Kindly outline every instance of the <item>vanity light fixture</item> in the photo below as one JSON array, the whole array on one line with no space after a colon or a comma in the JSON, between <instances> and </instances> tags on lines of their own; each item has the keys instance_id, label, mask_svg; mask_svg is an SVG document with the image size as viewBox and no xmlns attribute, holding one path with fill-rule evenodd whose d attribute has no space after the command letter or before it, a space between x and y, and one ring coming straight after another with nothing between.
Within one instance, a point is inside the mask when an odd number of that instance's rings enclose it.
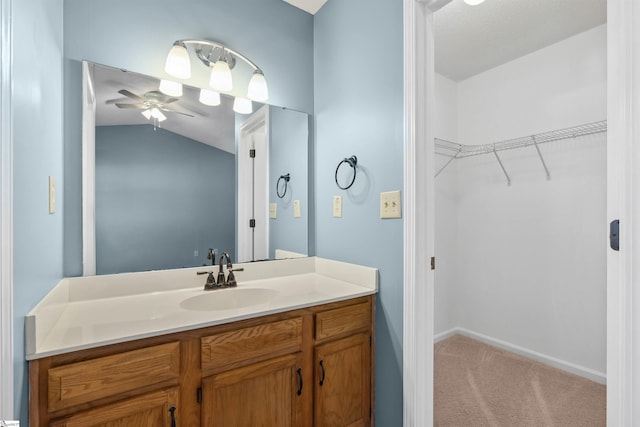
<instances>
[{"instance_id":1,"label":"vanity light fixture","mask_svg":"<svg viewBox=\"0 0 640 427\"><path fill-rule=\"evenodd\" d=\"M191 77L191 65L189 61L189 52L186 46L193 45L196 56L203 64L211 69L209 85L216 91L227 92L233 90L233 79L232 72L238 59L244 62L253 69L253 74L248 84L246 97L250 100L264 103L268 98L268 87L262 70L248 58L218 42L208 40L189 39L175 41L167 57L165 65L165 71L172 76L179 79L187 79ZM246 101L239 102L246 107Z\"/></svg>"},{"instance_id":2,"label":"vanity light fixture","mask_svg":"<svg viewBox=\"0 0 640 427\"><path fill-rule=\"evenodd\" d=\"M220 97L220 93L212 90L206 89L200 89L199 101L203 104L209 106L215 106L220 105L221 101Z\"/></svg>"},{"instance_id":3,"label":"vanity light fixture","mask_svg":"<svg viewBox=\"0 0 640 427\"><path fill-rule=\"evenodd\" d=\"M170 80L161 79L159 87L159 90L166 95L176 97L181 97L183 94L183 88L181 83Z\"/></svg>"},{"instance_id":4,"label":"vanity light fixture","mask_svg":"<svg viewBox=\"0 0 640 427\"><path fill-rule=\"evenodd\" d=\"M484 2L486 0L464 0L466 4L473 6L478 5Z\"/></svg>"},{"instance_id":5,"label":"vanity light fixture","mask_svg":"<svg viewBox=\"0 0 640 427\"><path fill-rule=\"evenodd\" d=\"M252 104L251 100L247 98L237 97L234 99L233 110L234 111L241 114L248 114L252 113Z\"/></svg>"}]
</instances>

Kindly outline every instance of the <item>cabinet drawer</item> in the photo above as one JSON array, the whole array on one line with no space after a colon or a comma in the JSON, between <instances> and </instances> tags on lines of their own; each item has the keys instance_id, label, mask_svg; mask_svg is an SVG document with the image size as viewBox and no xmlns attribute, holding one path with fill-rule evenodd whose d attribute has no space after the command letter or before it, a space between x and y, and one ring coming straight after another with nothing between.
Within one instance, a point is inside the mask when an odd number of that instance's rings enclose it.
<instances>
[{"instance_id":1,"label":"cabinet drawer","mask_svg":"<svg viewBox=\"0 0 640 427\"><path fill-rule=\"evenodd\" d=\"M208 336L201 339L201 366L203 370L226 368L236 366L244 362L256 361L268 356L300 351L302 346L302 318L299 317L240 329Z\"/></svg>"},{"instance_id":2,"label":"cabinet drawer","mask_svg":"<svg viewBox=\"0 0 640 427\"><path fill-rule=\"evenodd\" d=\"M321 312L316 314L315 336L318 341L328 338L344 334L368 329L371 325L371 306L369 302L365 302L350 306Z\"/></svg>"},{"instance_id":3,"label":"cabinet drawer","mask_svg":"<svg viewBox=\"0 0 640 427\"><path fill-rule=\"evenodd\" d=\"M62 409L144 387L173 380L177 383L180 372L180 342L173 342L164 344L56 367L48 370L48 410L51 412Z\"/></svg>"}]
</instances>

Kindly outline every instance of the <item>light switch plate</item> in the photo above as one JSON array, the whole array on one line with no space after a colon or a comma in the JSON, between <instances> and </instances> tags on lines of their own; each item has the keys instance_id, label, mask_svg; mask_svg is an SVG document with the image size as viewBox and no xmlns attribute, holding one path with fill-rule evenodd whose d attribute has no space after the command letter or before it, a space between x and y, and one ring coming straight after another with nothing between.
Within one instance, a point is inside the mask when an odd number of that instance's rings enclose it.
<instances>
[{"instance_id":1,"label":"light switch plate","mask_svg":"<svg viewBox=\"0 0 640 427\"><path fill-rule=\"evenodd\" d=\"M400 191L391 191L389 192L384 192L380 193L380 218L401 218L401 195Z\"/></svg>"},{"instance_id":2,"label":"light switch plate","mask_svg":"<svg viewBox=\"0 0 640 427\"><path fill-rule=\"evenodd\" d=\"M300 200L294 200L293 202L293 206L294 218L299 218L301 217L301 213Z\"/></svg>"},{"instance_id":3,"label":"light switch plate","mask_svg":"<svg viewBox=\"0 0 640 427\"><path fill-rule=\"evenodd\" d=\"M277 204L275 203L270 203L269 208L269 215L270 219L276 219L277 217Z\"/></svg>"},{"instance_id":4,"label":"light switch plate","mask_svg":"<svg viewBox=\"0 0 640 427\"><path fill-rule=\"evenodd\" d=\"M337 196L333 196L333 217L340 218L342 217L342 196L336 195Z\"/></svg>"},{"instance_id":5,"label":"light switch plate","mask_svg":"<svg viewBox=\"0 0 640 427\"><path fill-rule=\"evenodd\" d=\"M50 176L49 177L49 214L51 214L55 213L56 209L56 196L55 181L54 177Z\"/></svg>"}]
</instances>

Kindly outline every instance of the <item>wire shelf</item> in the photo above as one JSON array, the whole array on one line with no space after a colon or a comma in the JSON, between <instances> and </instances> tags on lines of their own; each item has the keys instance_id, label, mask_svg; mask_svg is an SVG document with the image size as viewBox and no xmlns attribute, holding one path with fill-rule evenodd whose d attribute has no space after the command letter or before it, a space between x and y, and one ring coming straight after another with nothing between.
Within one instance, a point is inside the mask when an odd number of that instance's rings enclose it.
<instances>
[{"instance_id":1,"label":"wire shelf","mask_svg":"<svg viewBox=\"0 0 640 427\"><path fill-rule=\"evenodd\" d=\"M457 159L486 154L494 154L507 179L508 186L511 184L511 180L497 152L525 147L534 146L545 170L547 179L550 179L550 173L548 169L538 145L544 143L594 134L607 132L607 121L605 120L567 128L560 129L538 134L482 145L464 145L441 139L435 137L435 150L436 154L445 156L450 158L435 175L436 177L452 162Z\"/></svg>"},{"instance_id":2,"label":"wire shelf","mask_svg":"<svg viewBox=\"0 0 640 427\"><path fill-rule=\"evenodd\" d=\"M607 120L552 131L498 142L482 145L468 145L460 144L445 140L436 138L435 145L437 154L451 157L460 158L485 154L524 147L570 138L574 138L587 135L605 132L607 131Z\"/></svg>"}]
</instances>

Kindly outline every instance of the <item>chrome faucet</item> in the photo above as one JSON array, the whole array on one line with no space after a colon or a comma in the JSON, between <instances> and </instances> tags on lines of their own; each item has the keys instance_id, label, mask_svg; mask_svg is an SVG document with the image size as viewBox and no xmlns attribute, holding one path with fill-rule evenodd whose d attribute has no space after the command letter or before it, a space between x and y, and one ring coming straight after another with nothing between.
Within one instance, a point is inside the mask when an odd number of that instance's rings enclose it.
<instances>
[{"instance_id":1,"label":"chrome faucet","mask_svg":"<svg viewBox=\"0 0 640 427\"><path fill-rule=\"evenodd\" d=\"M219 269L216 281L213 271L201 271L196 273L200 275L208 274L206 282L204 286L204 290L212 290L233 287L237 287L237 282L235 278L234 271L243 271L243 268L233 268L233 267L229 253L224 252L220 255L219 262ZM227 262L226 266L227 268L228 274L225 278L224 267L224 262L225 258Z\"/></svg>"},{"instance_id":2,"label":"chrome faucet","mask_svg":"<svg viewBox=\"0 0 640 427\"><path fill-rule=\"evenodd\" d=\"M220 255L219 262L219 268L218 277L217 281L219 286L226 287L237 287L237 282L235 278L234 271L242 271L245 269L241 268L234 269L231 260L229 253L224 252ZM224 261L225 257L227 261L227 268L228 274L226 280L223 269Z\"/></svg>"}]
</instances>

